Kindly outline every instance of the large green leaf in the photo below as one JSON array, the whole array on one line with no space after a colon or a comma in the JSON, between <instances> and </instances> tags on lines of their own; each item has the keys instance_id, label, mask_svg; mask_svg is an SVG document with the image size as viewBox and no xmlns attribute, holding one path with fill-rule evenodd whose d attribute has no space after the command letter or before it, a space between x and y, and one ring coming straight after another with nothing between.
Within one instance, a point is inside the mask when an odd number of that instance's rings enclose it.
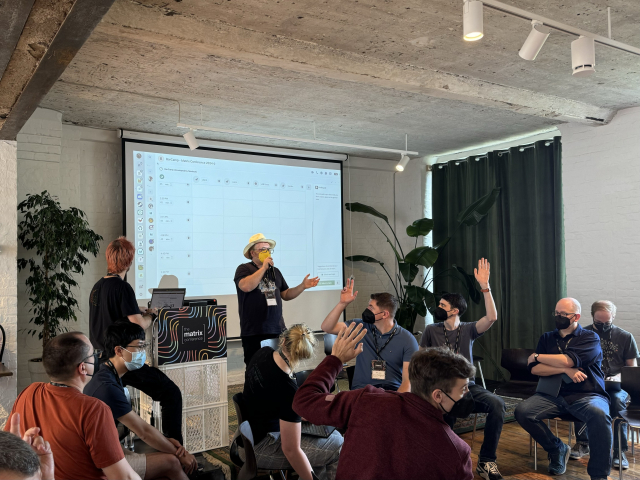
<instances>
[{"instance_id":1,"label":"large green leaf","mask_svg":"<svg viewBox=\"0 0 640 480\"><path fill-rule=\"evenodd\" d=\"M478 291L476 287L476 281L474 276L467 274L465 270L461 267L453 264L453 268L455 268L462 278L468 290L470 299L475 303L478 304L481 298L481 292Z\"/></svg>"},{"instance_id":2,"label":"large green leaf","mask_svg":"<svg viewBox=\"0 0 640 480\"><path fill-rule=\"evenodd\" d=\"M458 215L457 219L459 223L463 223L468 226L473 226L478 224L487 214L495 202L500 193L500 187L495 187L491 192L474 202Z\"/></svg>"},{"instance_id":3,"label":"large green leaf","mask_svg":"<svg viewBox=\"0 0 640 480\"><path fill-rule=\"evenodd\" d=\"M398 262L399 269L404 279L408 283L412 283L419 271L419 267L418 265L402 262Z\"/></svg>"},{"instance_id":4,"label":"large green leaf","mask_svg":"<svg viewBox=\"0 0 640 480\"><path fill-rule=\"evenodd\" d=\"M383 267L384 263L372 257L364 255L354 255L352 256L346 257L344 258L348 261L359 262L359 261L371 263L377 263L381 265Z\"/></svg>"},{"instance_id":5,"label":"large green leaf","mask_svg":"<svg viewBox=\"0 0 640 480\"><path fill-rule=\"evenodd\" d=\"M425 294L424 301L426 306L429 311L433 314L435 313L436 306L436 302L434 294L428 290L425 289Z\"/></svg>"},{"instance_id":6,"label":"large green leaf","mask_svg":"<svg viewBox=\"0 0 640 480\"><path fill-rule=\"evenodd\" d=\"M440 254L449 242L451 239L451 237L447 237L432 248L436 249L438 252L438 254Z\"/></svg>"},{"instance_id":7,"label":"large green leaf","mask_svg":"<svg viewBox=\"0 0 640 480\"><path fill-rule=\"evenodd\" d=\"M346 203L345 206L347 210L354 212L366 213L377 217L382 219L388 223L388 217L378 211L372 207L362 204L358 202L354 202L350 203Z\"/></svg>"},{"instance_id":8,"label":"large green leaf","mask_svg":"<svg viewBox=\"0 0 640 480\"><path fill-rule=\"evenodd\" d=\"M378 224L375 221L373 222L379 230L385 237L389 245L390 245L396 256L397 261L400 262L402 261L402 257L398 252L394 245L390 240L389 238Z\"/></svg>"},{"instance_id":9,"label":"large green leaf","mask_svg":"<svg viewBox=\"0 0 640 480\"><path fill-rule=\"evenodd\" d=\"M432 247L422 246L424 247L419 247L413 250L406 255L404 259L405 263L411 263L424 266L428 268L433 266L436 261L438 257L438 251Z\"/></svg>"},{"instance_id":10,"label":"large green leaf","mask_svg":"<svg viewBox=\"0 0 640 480\"><path fill-rule=\"evenodd\" d=\"M428 218L424 218L415 221L410 225L406 228L407 235L411 237L426 236L432 231L434 224L433 220Z\"/></svg>"},{"instance_id":11,"label":"large green leaf","mask_svg":"<svg viewBox=\"0 0 640 480\"><path fill-rule=\"evenodd\" d=\"M423 302L424 296L425 298L426 289L419 286L410 285L405 287L405 289L408 298L411 303L419 303Z\"/></svg>"}]
</instances>

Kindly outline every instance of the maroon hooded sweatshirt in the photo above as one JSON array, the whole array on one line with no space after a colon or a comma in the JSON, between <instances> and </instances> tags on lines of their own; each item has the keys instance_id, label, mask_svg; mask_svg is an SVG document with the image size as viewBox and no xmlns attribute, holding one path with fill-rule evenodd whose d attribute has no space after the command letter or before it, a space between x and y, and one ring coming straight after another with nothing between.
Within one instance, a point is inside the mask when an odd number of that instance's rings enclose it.
<instances>
[{"instance_id":1,"label":"maroon hooded sweatshirt","mask_svg":"<svg viewBox=\"0 0 640 480\"><path fill-rule=\"evenodd\" d=\"M342 362L333 355L326 357L298 390L294 398L293 409L301 416L316 425L330 425L346 431L338 465L336 480L473 480L473 473L469 446L455 434L443 419L442 412L416 394L392 392L370 386L358 390L341 392L336 395L330 395L330 389L342 367Z\"/></svg>"}]
</instances>

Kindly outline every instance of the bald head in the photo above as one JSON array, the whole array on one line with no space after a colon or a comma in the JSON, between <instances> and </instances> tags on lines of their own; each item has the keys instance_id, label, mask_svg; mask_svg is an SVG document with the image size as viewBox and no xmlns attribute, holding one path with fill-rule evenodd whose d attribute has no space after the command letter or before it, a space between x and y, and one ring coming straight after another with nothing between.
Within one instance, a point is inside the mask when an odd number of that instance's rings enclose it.
<instances>
[{"instance_id":1,"label":"bald head","mask_svg":"<svg viewBox=\"0 0 640 480\"><path fill-rule=\"evenodd\" d=\"M81 332L67 332L59 335L50 340L46 345L43 352L43 365L48 375L52 380L61 381L71 380L77 374L77 368L81 363L85 359L93 353L93 348L88 338Z\"/></svg>"},{"instance_id":2,"label":"bald head","mask_svg":"<svg viewBox=\"0 0 640 480\"><path fill-rule=\"evenodd\" d=\"M566 297L557 302L556 309L557 312L573 313L580 314L581 312L581 306L578 300L570 297Z\"/></svg>"}]
</instances>

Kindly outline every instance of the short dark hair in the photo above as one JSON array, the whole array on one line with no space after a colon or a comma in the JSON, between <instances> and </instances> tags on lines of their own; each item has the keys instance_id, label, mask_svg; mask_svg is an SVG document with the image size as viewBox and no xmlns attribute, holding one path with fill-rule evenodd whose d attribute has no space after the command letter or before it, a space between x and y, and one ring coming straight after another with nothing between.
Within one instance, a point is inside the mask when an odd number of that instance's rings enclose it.
<instances>
[{"instance_id":1,"label":"short dark hair","mask_svg":"<svg viewBox=\"0 0 640 480\"><path fill-rule=\"evenodd\" d=\"M65 381L73 378L75 370L80 363L90 355L91 346L81 337L85 335L81 332L68 332L59 335L48 341L44 348L42 357L43 365L48 376L52 379Z\"/></svg>"},{"instance_id":2,"label":"short dark hair","mask_svg":"<svg viewBox=\"0 0 640 480\"><path fill-rule=\"evenodd\" d=\"M462 316L466 312L467 308L467 304L466 300L462 294L456 293L446 293L441 296L441 300L447 301L451 306L451 307L459 310L458 316Z\"/></svg>"},{"instance_id":3,"label":"short dark hair","mask_svg":"<svg viewBox=\"0 0 640 480\"><path fill-rule=\"evenodd\" d=\"M36 474L40 468L40 463L39 458L35 451L23 440L10 432L0 431L0 451L3 453L0 456L0 473L7 473L18 474L23 477L30 477Z\"/></svg>"},{"instance_id":4,"label":"short dark hair","mask_svg":"<svg viewBox=\"0 0 640 480\"><path fill-rule=\"evenodd\" d=\"M135 323L128 321L118 321L109 326L105 332L104 337L104 343L106 350L106 354L107 358L111 358L115 356L115 348L118 346L125 347L135 340L145 340L145 333L141 326Z\"/></svg>"},{"instance_id":5,"label":"short dark hair","mask_svg":"<svg viewBox=\"0 0 640 480\"><path fill-rule=\"evenodd\" d=\"M388 293L375 293L370 295L370 299L375 300L377 305L380 309L388 311L390 313L391 317L395 317L398 307L398 300L392 295Z\"/></svg>"},{"instance_id":6,"label":"short dark hair","mask_svg":"<svg viewBox=\"0 0 640 480\"><path fill-rule=\"evenodd\" d=\"M409 364L409 377L412 392L426 399L430 398L433 391L437 389L450 393L458 379L473 378L476 370L463 355L456 354L446 347L429 348L414 353Z\"/></svg>"}]
</instances>

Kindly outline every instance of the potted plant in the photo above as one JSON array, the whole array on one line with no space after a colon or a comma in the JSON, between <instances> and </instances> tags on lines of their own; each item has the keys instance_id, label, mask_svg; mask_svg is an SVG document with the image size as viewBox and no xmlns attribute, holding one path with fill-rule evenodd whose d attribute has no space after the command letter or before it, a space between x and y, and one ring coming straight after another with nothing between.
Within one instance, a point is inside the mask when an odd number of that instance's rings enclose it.
<instances>
[{"instance_id":1,"label":"potted plant","mask_svg":"<svg viewBox=\"0 0 640 480\"><path fill-rule=\"evenodd\" d=\"M30 194L18 206L18 212L24 216L18 225L18 238L25 250L35 253L29 258L19 258L18 263L18 270L28 269L29 275L25 282L30 304L29 312L34 316L28 321L41 328L29 329L27 333L33 336L37 333L44 347L50 339L67 330L65 323L72 320L77 321L75 310L78 305L72 289L78 285L73 274L83 274L83 266L89 262L85 254L97 255L102 237L90 229L84 212L74 207L63 209L58 200L45 190L40 194ZM42 365L42 358L29 359L29 370L32 381L49 381Z\"/></svg>"},{"instance_id":2,"label":"potted plant","mask_svg":"<svg viewBox=\"0 0 640 480\"><path fill-rule=\"evenodd\" d=\"M345 204L348 211L369 214L383 220L391 231L395 242L392 242L389 237L378 224L374 222L393 250L397 264L398 273L394 279L382 262L368 255L355 255L344 258L349 261L359 261L379 264L390 279L399 302L399 308L395 318L399 325L412 332L418 315L425 316L428 310L433 313L437 305L435 295L429 288L434 278L429 279L428 272L438 260L439 254L447 245L452 237L447 238L434 247L425 246L417 247L418 237L428 235L433 229L433 219L423 218L415 221L406 228L407 236L415 238L415 248L405 255L395 232L388 221L388 217L369 206L355 202ZM464 225L469 226L477 225L486 215L495 202L500 192L500 188L496 187L489 193L474 202L458 215L458 229ZM463 268L454 264L452 267L440 273L455 276L468 293L470 300L477 304L482 297L476 286L474 276L467 274ZM421 266L427 269L420 285L413 284Z\"/></svg>"}]
</instances>

